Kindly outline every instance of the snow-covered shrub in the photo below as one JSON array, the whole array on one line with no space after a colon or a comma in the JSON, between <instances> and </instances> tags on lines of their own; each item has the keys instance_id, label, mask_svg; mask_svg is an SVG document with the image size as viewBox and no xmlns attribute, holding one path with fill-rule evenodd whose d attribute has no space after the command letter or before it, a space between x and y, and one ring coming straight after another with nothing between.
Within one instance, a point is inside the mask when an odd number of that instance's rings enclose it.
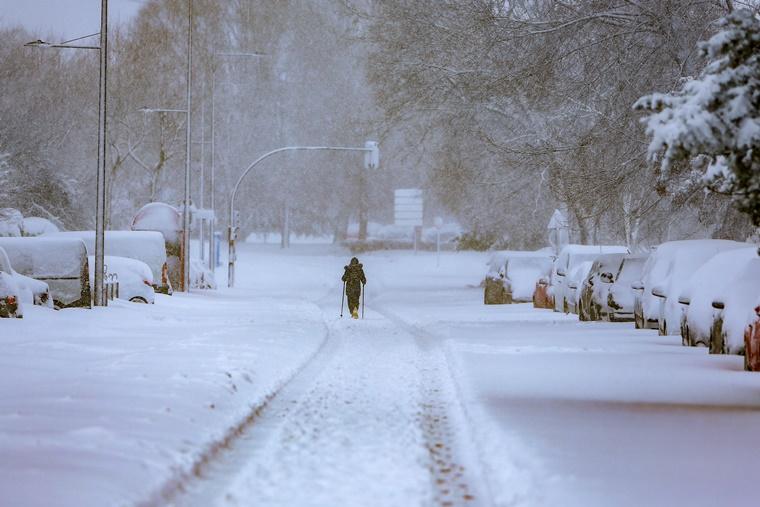
<instances>
[{"instance_id":1,"label":"snow-covered shrub","mask_svg":"<svg viewBox=\"0 0 760 507\"><path fill-rule=\"evenodd\" d=\"M23 215L17 209L11 208L0 208L0 236L13 237L19 237L22 235L23 221Z\"/></svg>"},{"instance_id":2,"label":"snow-covered shrub","mask_svg":"<svg viewBox=\"0 0 760 507\"><path fill-rule=\"evenodd\" d=\"M23 219L21 232L23 236L32 237L40 236L50 234L54 234L60 232L59 228L54 223L47 219L39 217L27 217Z\"/></svg>"},{"instance_id":3,"label":"snow-covered shrub","mask_svg":"<svg viewBox=\"0 0 760 507\"><path fill-rule=\"evenodd\" d=\"M651 112L643 121L651 138L649 153L652 161L661 154L661 178L667 178L674 162L704 156L709 158L702 180L713 190L733 195L739 210L748 214L754 225L760 226L760 21L750 10L737 10L719 21L719 32L705 42L700 43L699 50L709 62L699 77L685 81L679 90L673 93L656 93L643 97L636 102L635 108Z\"/></svg>"}]
</instances>

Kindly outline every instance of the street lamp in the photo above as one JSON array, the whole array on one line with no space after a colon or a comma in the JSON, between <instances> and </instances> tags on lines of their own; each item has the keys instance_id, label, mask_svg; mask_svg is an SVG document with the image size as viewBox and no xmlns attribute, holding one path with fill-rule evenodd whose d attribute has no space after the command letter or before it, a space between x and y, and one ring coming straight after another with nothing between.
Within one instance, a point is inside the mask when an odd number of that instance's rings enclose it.
<instances>
[{"instance_id":1,"label":"street lamp","mask_svg":"<svg viewBox=\"0 0 760 507\"><path fill-rule=\"evenodd\" d=\"M190 143L188 142L186 154L185 182L184 195L183 218L182 261L182 285L179 290L189 293L189 233L189 205L190 195L189 191L190 173ZM155 108L150 108L144 107L138 110L144 113L178 113L187 115L186 124L186 132L191 131L189 126L190 120L189 109ZM187 213L188 219L185 223L185 215Z\"/></svg>"},{"instance_id":2,"label":"street lamp","mask_svg":"<svg viewBox=\"0 0 760 507\"><path fill-rule=\"evenodd\" d=\"M181 291L190 292L190 249L189 245L190 227L190 188L191 166L191 120L192 98L192 55L193 17L193 0L188 0L188 23L187 46L186 89L186 109L168 109L146 108L140 110L144 112L173 112L186 114L186 159L184 183L183 230L182 249L184 253L182 269L182 284Z\"/></svg>"},{"instance_id":3,"label":"street lamp","mask_svg":"<svg viewBox=\"0 0 760 507\"><path fill-rule=\"evenodd\" d=\"M211 141L210 145L211 153L210 182L210 199L209 206L211 210L215 212L215 106L216 66L212 63L211 94ZM209 268L212 273L215 273L216 263L216 249L214 248L215 216L212 216L209 220ZM215 51L213 54L214 59L221 57L252 57L256 58L269 56L265 53L253 52L225 51Z\"/></svg>"},{"instance_id":4,"label":"street lamp","mask_svg":"<svg viewBox=\"0 0 760 507\"><path fill-rule=\"evenodd\" d=\"M94 287L94 306L106 306L103 287L105 232L105 195L107 130L106 132L107 94L108 34L108 0L101 0L101 27L99 33L81 37L60 43L48 43L39 39L26 44L27 47L46 48L100 50L99 93L98 163L96 182L96 219ZM96 35L100 36L99 46L75 45L69 44Z\"/></svg>"}]
</instances>

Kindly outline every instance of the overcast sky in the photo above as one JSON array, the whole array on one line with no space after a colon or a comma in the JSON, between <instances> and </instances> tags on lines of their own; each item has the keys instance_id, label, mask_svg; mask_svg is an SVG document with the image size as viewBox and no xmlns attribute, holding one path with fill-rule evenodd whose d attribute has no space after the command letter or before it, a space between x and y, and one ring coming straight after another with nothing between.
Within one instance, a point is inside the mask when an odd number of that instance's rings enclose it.
<instances>
[{"instance_id":1,"label":"overcast sky","mask_svg":"<svg viewBox=\"0 0 760 507\"><path fill-rule=\"evenodd\" d=\"M42 38L52 35L58 35L64 40L99 31L101 0L0 0L0 23L4 25L10 25L20 24L27 28L31 33ZM109 0L109 19L111 23L121 22L130 20L137 12L144 0Z\"/></svg>"}]
</instances>

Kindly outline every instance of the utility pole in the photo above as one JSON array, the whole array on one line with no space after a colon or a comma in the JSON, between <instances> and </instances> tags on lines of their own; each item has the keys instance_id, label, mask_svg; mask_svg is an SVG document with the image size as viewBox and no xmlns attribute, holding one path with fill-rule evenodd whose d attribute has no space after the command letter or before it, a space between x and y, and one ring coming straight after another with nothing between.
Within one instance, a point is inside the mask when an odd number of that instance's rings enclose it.
<instances>
[{"instance_id":1,"label":"utility pole","mask_svg":"<svg viewBox=\"0 0 760 507\"><path fill-rule=\"evenodd\" d=\"M101 0L100 57L99 102L98 158L98 167L96 181L96 232L95 237L94 302L95 306L104 306L108 303L104 299L103 280L105 264L104 260L105 236L105 200L106 178L107 114L107 75L108 53L108 0Z\"/></svg>"},{"instance_id":2,"label":"utility pole","mask_svg":"<svg viewBox=\"0 0 760 507\"><path fill-rule=\"evenodd\" d=\"M192 84L192 44L193 22L193 0L188 0L188 26L187 49L186 104L187 115L186 120L186 158L184 194L183 219L183 259L182 278L183 284L182 291L186 292L190 292L190 196L191 190L190 186L191 180L191 130Z\"/></svg>"}]
</instances>

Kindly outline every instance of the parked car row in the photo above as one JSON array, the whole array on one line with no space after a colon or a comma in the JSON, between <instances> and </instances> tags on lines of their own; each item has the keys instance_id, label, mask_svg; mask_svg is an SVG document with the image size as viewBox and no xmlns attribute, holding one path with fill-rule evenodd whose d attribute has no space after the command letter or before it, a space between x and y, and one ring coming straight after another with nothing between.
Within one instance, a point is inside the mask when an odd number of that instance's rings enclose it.
<instances>
[{"instance_id":1,"label":"parked car row","mask_svg":"<svg viewBox=\"0 0 760 507\"><path fill-rule=\"evenodd\" d=\"M61 232L37 237L0 237L0 318L23 318L25 304L46 306L57 309L72 308L91 308L93 303L94 279L94 231ZM169 278L164 238L160 232L138 231L108 231L106 235L105 278L114 282L118 280L118 298L137 303L154 303L156 291L170 295L173 291Z\"/></svg>"},{"instance_id":2,"label":"parked car row","mask_svg":"<svg viewBox=\"0 0 760 507\"><path fill-rule=\"evenodd\" d=\"M746 370L760 371L760 254L757 245L735 241L707 239L666 242L652 249L649 254L632 254L623 246L600 246L566 245L556 257L545 255L549 263L531 275L535 280L532 297L534 308L551 308L555 311L578 314L580 320L633 321L636 329L657 329L660 335L680 335L684 346L707 346L712 354L744 354ZM515 260L537 256L536 252L501 252L493 256L489 270L492 288L502 286L506 295L512 279L509 275L509 263L513 262L516 270L519 265ZM499 302L506 303L527 300L506 296Z\"/></svg>"}]
</instances>

